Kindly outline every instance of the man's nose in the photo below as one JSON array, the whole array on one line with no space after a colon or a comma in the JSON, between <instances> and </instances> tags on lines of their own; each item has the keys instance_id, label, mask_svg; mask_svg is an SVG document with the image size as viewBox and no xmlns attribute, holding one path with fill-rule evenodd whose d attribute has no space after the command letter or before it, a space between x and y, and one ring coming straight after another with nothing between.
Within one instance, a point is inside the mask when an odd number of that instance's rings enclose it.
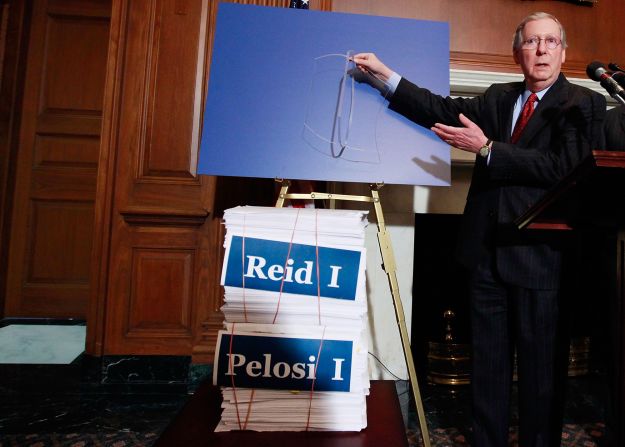
<instances>
[{"instance_id":1,"label":"man's nose","mask_svg":"<svg viewBox=\"0 0 625 447\"><path fill-rule=\"evenodd\" d=\"M538 42L536 51L537 51L538 54L543 54L547 52L547 45L545 40L544 39L540 39Z\"/></svg>"}]
</instances>

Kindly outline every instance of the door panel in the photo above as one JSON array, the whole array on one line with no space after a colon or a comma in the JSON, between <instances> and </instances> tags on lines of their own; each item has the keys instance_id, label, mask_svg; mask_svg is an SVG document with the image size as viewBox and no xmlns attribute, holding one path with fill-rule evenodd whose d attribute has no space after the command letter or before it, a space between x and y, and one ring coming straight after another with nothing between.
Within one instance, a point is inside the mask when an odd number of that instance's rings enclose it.
<instances>
[{"instance_id":1,"label":"door panel","mask_svg":"<svg viewBox=\"0 0 625 447\"><path fill-rule=\"evenodd\" d=\"M102 108L110 19L110 0L90 0L82 2L67 0L35 0L33 4L26 64L26 73L17 153L5 305L5 317L63 317L86 318L90 288L89 281L93 231L93 220Z\"/></svg>"}]
</instances>

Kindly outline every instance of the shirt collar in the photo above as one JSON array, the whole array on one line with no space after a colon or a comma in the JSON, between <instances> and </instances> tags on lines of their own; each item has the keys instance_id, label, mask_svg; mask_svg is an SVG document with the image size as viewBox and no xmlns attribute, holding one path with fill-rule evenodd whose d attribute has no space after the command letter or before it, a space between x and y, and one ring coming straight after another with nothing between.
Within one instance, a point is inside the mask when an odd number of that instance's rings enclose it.
<instances>
[{"instance_id":1,"label":"shirt collar","mask_svg":"<svg viewBox=\"0 0 625 447\"><path fill-rule=\"evenodd\" d=\"M538 92L535 92L539 102L543 97L552 86L553 84L548 87ZM521 97L521 104L525 104L525 103L531 94L532 92L526 89L523 93Z\"/></svg>"}]
</instances>

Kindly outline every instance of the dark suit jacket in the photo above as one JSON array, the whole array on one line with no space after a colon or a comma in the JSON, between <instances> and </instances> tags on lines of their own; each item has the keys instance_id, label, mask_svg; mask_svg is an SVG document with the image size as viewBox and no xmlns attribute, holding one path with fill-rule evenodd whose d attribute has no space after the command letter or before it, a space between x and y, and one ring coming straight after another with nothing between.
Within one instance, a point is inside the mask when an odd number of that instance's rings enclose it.
<instances>
[{"instance_id":1,"label":"dark suit jacket","mask_svg":"<svg viewBox=\"0 0 625 447\"><path fill-rule=\"evenodd\" d=\"M607 111L604 124L605 149L611 151L625 151L625 106L619 106Z\"/></svg>"},{"instance_id":2,"label":"dark suit jacket","mask_svg":"<svg viewBox=\"0 0 625 447\"><path fill-rule=\"evenodd\" d=\"M538 104L517 144L510 144L511 127L514 104L524 89L524 83L493 84L483 95L471 99L441 97L402 79L390 101L389 108L428 128L437 122L461 127L458 116L461 112L478 125L494 142L488 167L484 158L477 156L465 209L458 251L459 262L471 269L485 256L494 254L498 272L505 281L518 286L537 289L551 289L559 287L561 251L557 243L548 240L542 235L514 231L511 225L514 219L536 203L539 198L594 149L601 133L601 122L604 116L606 105L604 97L585 88L572 84L561 74Z\"/></svg>"}]
</instances>

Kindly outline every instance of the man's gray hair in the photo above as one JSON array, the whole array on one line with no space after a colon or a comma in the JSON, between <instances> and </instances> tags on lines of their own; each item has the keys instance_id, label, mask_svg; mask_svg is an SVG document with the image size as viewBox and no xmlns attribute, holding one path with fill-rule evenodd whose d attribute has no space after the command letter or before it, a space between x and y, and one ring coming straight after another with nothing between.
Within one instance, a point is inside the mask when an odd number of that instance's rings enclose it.
<instances>
[{"instance_id":1,"label":"man's gray hair","mask_svg":"<svg viewBox=\"0 0 625 447\"><path fill-rule=\"evenodd\" d=\"M551 19L557 23L560 29L560 34L561 44L563 49L567 48L566 35L564 28L560 22L556 17L551 14L543 12L536 12L531 14L524 18L522 22L518 25L513 38L513 50L517 50L521 47L523 40L523 32L525 25L529 22L544 19Z\"/></svg>"}]
</instances>

